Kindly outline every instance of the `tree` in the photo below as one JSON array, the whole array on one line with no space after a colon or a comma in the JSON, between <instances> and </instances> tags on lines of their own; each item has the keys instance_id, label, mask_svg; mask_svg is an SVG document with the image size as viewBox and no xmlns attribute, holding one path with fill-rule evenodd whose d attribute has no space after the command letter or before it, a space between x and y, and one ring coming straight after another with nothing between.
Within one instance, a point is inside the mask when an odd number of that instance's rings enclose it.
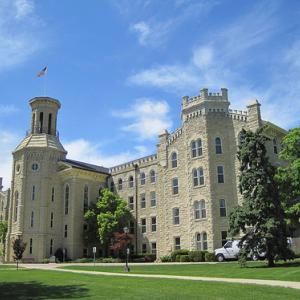
<instances>
[{"instance_id":1,"label":"tree","mask_svg":"<svg viewBox=\"0 0 300 300\"><path fill-rule=\"evenodd\" d=\"M279 157L287 163L283 166L279 167L276 177L279 183L280 191L280 196L283 203L287 219L289 224L291 228L295 228L299 227L300 223L300 127L290 130L289 132L282 141L282 149L280 153Z\"/></svg>"},{"instance_id":2,"label":"tree","mask_svg":"<svg viewBox=\"0 0 300 300\"><path fill-rule=\"evenodd\" d=\"M2 251L0 248L0 251L3 253L0 253L0 256L5 255L5 245L6 237L8 226L8 225L7 221L0 221L0 246L2 243Z\"/></svg>"},{"instance_id":3,"label":"tree","mask_svg":"<svg viewBox=\"0 0 300 300\"><path fill-rule=\"evenodd\" d=\"M128 223L132 218L131 214L127 207L127 202L118 196L107 189L103 189L99 198L96 204L90 207L90 208L85 215L85 219L88 225L88 229L85 235L86 239L91 238L88 242L97 242L93 236L96 231L96 235L100 242L102 246L104 251L104 255L108 254L107 253L108 247L113 236L114 232L122 232L124 226L128 226Z\"/></svg>"},{"instance_id":4,"label":"tree","mask_svg":"<svg viewBox=\"0 0 300 300\"><path fill-rule=\"evenodd\" d=\"M289 251L287 247L287 243L286 224L284 218L284 211L280 202L279 195L278 185L275 179L275 169L270 163L266 154L265 142L268 140L262 133L262 128L254 132L243 130L241 136L241 145L239 146L238 157L240 164L239 188L243 197L243 201L242 205L237 207L230 215L230 232L233 236L243 232L240 244L242 251L246 255L256 255L260 253L266 253L266 257L268 261L268 266L273 266L275 257L280 257L284 259L288 258Z\"/></svg>"},{"instance_id":5,"label":"tree","mask_svg":"<svg viewBox=\"0 0 300 300\"><path fill-rule=\"evenodd\" d=\"M13 241L14 260L15 259L17 263L17 271L18 269L18 264L19 260L21 260L23 256L24 250L25 252L26 246L27 244L19 237Z\"/></svg>"},{"instance_id":6,"label":"tree","mask_svg":"<svg viewBox=\"0 0 300 300\"><path fill-rule=\"evenodd\" d=\"M120 252L127 248L130 244L134 237L132 234L128 234L123 232L114 232L113 235L112 243L111 244L110 249L119 253Z\"/></svg>"}]
</instances>

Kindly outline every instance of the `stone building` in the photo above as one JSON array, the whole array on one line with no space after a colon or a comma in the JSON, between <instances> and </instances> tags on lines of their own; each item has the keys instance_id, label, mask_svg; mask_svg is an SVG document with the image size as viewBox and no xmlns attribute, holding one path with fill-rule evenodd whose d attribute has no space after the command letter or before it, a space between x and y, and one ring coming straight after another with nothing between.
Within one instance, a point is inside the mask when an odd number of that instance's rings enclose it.
<instances>
[{"instance_id":1,"label":"stone building","mask_svg":"<svg viewBox=\"0 0 300 300\"><path fill-rule=\"evenodd\" d=\"M3 189L2 180L3 180L0 176L0 221L3 221L8 219L8 211L10 195L10 189L3 191Z\"/></svg>"},{"instance_id":2,"label":"stone building","mask_svg":"<svg viewBox=\"0 0 300 300\"><path fill-rule=\"evenodd\" d=\"M13 152L13 168L10 205L8 217L9 221L6 260L12 260L11 241L19 235L28 243L24 256L26 260L39 261L52 255L58 247L65 249L67 256L73 259L92 254L90 249L85 249L82 238L85 227L83 215L89 204L96 201L101 188L108 187L126 200L136 221L128 225L135 238L133 247L135 252L155 252L160 257L175 249L205 249L212 251L226 242L229 212L242 200L238 190L238 164L236 153L239 141L239 134L242 128L253 130L265 125L265 134L271 139L267 144L268 153L273 164L280 163L277 156L280 150L280 142L286 131L271 123L261 119L259 102L255 100L248 104L246 111L229 110L228 91L224 87L220 93L208 93L208 89L202 89L197 97L182 97L181 126L174 133L163 132L159 137L156 154L109 168L102 167L67 159L67 153L60 142L56 126L57 114L60 107L59 101L48 97L36 97L29 101L32 111L31 128L27 135Z\"/></svg>"}]
</instances>

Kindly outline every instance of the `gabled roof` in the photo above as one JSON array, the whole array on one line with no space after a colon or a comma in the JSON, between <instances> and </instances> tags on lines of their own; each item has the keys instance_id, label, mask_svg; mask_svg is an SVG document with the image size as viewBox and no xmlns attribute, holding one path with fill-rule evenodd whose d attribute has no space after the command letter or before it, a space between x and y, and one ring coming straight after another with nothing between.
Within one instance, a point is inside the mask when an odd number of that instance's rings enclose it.
<instances>
[{"instance_id":1,"label":"gabled roof","mask_svg":"<svg viewBox=\"0 0 300 300\"><path fill-rule=\"evenodd\" d=\"M282 134L283 135L285 135L289 132L284 129L278 126L271 122L263 120L262 122L264 123L262 124L266 126L266 129L271 128L276 131Z\"/></svg>"},{"instance_id":2,"label":"gabled roof","mask_svg":"<svg viewBox=\"0 0 300 300\"><path fill-rule=\"evenodd\" d=\"M87 163L79 161L67 159L60 161L64 163L65 163L75 168L76 168L89 171L105 174L110 174L109 171L109 169L104 167Z\"/></svg>"}]
</instances>

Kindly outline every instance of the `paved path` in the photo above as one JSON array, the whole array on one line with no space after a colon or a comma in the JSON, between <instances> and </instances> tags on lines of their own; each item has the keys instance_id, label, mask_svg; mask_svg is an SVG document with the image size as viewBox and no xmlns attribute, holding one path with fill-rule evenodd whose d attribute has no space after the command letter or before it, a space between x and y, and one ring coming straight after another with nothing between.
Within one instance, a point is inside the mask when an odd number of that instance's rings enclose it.
<instances>
[{"instance_id":1,"label":"paved path","mask_svg":"<svg viewBox=\"0 0 300 300\"><path fill-rule=\"evenodd\" d=\"M54 271L74 273L81 274L85 274L97 276L119 276L126 277L153 278L173 279L180 280L202 281L219 282L236 283L245 284L252 284L272 286L300 289L300 282L299 282L272 280L251 279L231 278L205 277L187 276L164 275L144 274L121 273L101 272L96 271L74 270L57 268L62 266L62 264L22 264L22 267L33 269L53 270ZM72 264L63 264L68 266L72 266ZM82 265L87 265L86 263Z\"/></svg>"}]
</instances>

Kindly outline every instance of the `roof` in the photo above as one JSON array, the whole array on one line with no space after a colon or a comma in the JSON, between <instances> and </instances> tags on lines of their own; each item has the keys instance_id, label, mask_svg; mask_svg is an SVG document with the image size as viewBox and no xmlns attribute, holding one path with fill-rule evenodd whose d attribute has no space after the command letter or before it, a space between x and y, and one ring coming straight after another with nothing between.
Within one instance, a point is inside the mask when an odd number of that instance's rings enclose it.
<instances>
[{"instance_id":1,"label":"roof","mask_svg":"<svg viewBox=\"0 0 300 300\"><path fill-rule=\"evenodd\" d=\"M60 161L66 163L72 166L72 167L84 170L91 171L99 173L109 174L109 169L102 166L100 166L83 162L74 160L67 159Z\"/></svg>"}]
</instances>

